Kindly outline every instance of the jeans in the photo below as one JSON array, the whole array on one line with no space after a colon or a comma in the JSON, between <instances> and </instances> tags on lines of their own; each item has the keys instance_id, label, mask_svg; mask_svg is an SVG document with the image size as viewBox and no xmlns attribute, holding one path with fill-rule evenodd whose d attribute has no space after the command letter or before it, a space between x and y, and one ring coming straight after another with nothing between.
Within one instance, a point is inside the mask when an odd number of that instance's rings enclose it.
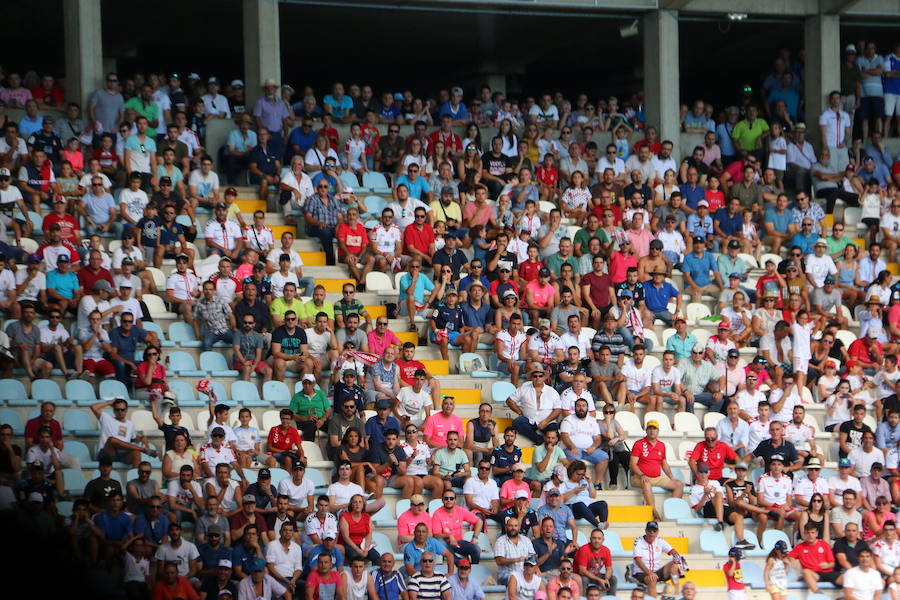
<instances>
[{"instance_id":1,"label":"jeans","mask_svg":"<svg viewBox=\"0 0 900 600\"><path fill-rule=\"evenodd\" d=\"M355 558L360 556L374 565L378 565L380 560L380 553L374 548L370 548L364 556L355 551L349 544L345 544L346 554L346 561L349 563Z\"/></svg>"},{"instance_id":2,"label":"jeans","mask_svg":"<svg viewBox=\"0 0 900 600\"><path fill-rule=\"evenodd\" d=\"M319 238L326 256L326 264L330 266L335 265L335 253L334 249L335 227L322 227L307 225L306 230L309 236Z\"/></svg>"},{"instance_id":3,"label":"jeans","mask_svg":"<svg viewBox=\"0 0 900 600\"><path fill-rule=\"evenodd\" d=\"M108 233L116 239L120 239L123 229L123 223L114 220L109 226ZM102 235L103 233L101 227L97 225L93 226L87 223L86 228L87 238L95 234Z\"/></svg>"},{"instance_id":4,"label":"jeans","mask_svg":"<svg viewBox=\"0 0 900 600\"><path fill-rule=\"evenodd\" d=\"M670 251L663 250L662 255L672 263L674 268L680 268L681 262L681 258L679 253Z\"/></svg>"},{"instance_id":5,"label":"jeans","mask_svg":"<svg viewBox=\"0 0 900 600\"><path fill-rule=\"evenodd\" d=\"M458 556L462 558L468 558L472 564L479 564L480 560L480 548L471 542L464 540L459 540L455 546L447 542L445 542L447 546L455 556Z\"/></svg>"},{"instance_id":6,"label":"jeans","mask_svg":"<svg viewBox=\"0 0 900 600\"><path fill-rule=\"evenodd\" d=\"M842 199L847 206L859 206L859 197L857 193L849 192L837 187L829 188L821 189L815 193L816 198L820 198L825 199L826 203L825 210L826 214L832 214L837 199Z\"/></svg>"},{"instance_id":7,"label":"jeans","mask_svg":"<svg viewBox=\"0 0 900 600\"><path fill-rule=\"evenodd\" d=\"M130 390L133 386L133 382L131 378L132 368L126 362L114 360L116 361L111 361L115 369L115 378L126 385Z\"/></svg>"},{"instance_id":8,"label":"jeans","mask_svg":"<svg viewBox=\"0 0 900 600\"><path fill-rule=\"evenodd\" d=\"M219 341L224 341L230 346L233 342L233 332L229 330L219 333L210 332L207 328L203 328L202 335L202 347L204 351L210 350L213 344Z\"/></svg>"},{"instance_id":9,"label":"jeans","mask_svg":"<svg viewBox=\"0 0 900 600\"><path fill-rule=\"evenodd\" d=\"M302 277L298 279L298 295L303 296L311 296L313 289L315 285L315 278L309 277Z\"/></svg>"},{"instance_id":10,"label":"jeans","mask_svg":"<svg viewBox=\"0 0 900 600\"><path fill-rule=\"evenodd\" d=\"M632 331L626 327L621 327L616 330L623 338L625 344L632 352L636 342ZM653 340L645 338L643 342L644 345L648 354L653 351Z\"/></svg>"},{"instance_id":11,"label":"jeans","mask_svg":"<svg viewBox=\"0 0 900 600\"><path fill-rule=\"evenodd\" d=\"M569 458L573 460L581 460L593 464L598 464L609 460L610 458L607 452L597 448L593 453L587 454L583 449L577 449L575 450L567 450L566 453Z\"/></svg>"},{"instance_id":12,"label":"jeans","mask_svg":"<svg viewBox=\"0 0 900 600\"><path fill-rule=\"evenodd\" d=\"M628 474L630 466L630 452L613 452L613 456L610 462L608 471L610 479L610 485L618 485L618 475L619 467L621 466L625 474L625 481L627 484L628 478Z\"/></svg>"},{"instance_id":13,"label":"jeans","mask_svg":"<svg viewBox=\"0 0 900 600\"><path fill-rule=\"evenodd\" d=\"M694 401L703 405L706 406L709 412L717 413L721 411L723 404L722 400L717 401L713 399L713 394L709 392L701 392L694 395ZM687 412L693 412L692 407L688 407Z\"/></svg>"},{"instance_id":14,"label":"jeans","mask_svg":"<svg viewBox=\"0 0 900 600\"><path fill-rule=\"evenodd\" d=\"M513 420L512 427L520 434L524 436L536 444L543 443L543 435L536 425L531 423L529 419L523 416L518 416ZM544 431L558 430L558 423L553 422L548 425Z\"/></svg>"},{"instance_id":15,"label":"jeans","mask_svg":"<svg viewBox=\"0 0 900 600\"><path fill-rule=\"evenodd\" d=\"M608 504L604 501L601 500L593 502L589 507L582 502L576 502L569 505L576 520L582 518L590 522L594 527L598 527L603 523L608 522Z\"/></svg>"},{"instance_id":16,"label":"jeans","mask_svg":"<svg viewBox=\"0 0 900 600\"><path fill-rule=\"evenodd\" d=\"M667 327L671 327L673 323L673 315L667 310L662 310L664 311L653 312L654 319L659 319L663 321Z\"/></svg>"}]
</instances>

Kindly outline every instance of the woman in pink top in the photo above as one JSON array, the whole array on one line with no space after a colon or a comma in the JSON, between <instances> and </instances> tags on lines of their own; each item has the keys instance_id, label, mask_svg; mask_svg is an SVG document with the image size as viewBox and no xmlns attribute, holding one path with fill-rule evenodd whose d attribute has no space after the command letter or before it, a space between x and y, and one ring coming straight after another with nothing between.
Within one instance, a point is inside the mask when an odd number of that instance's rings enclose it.
<instances>
[{"instance_id":1,"label":"woman in pink top","mask_svg":"<svg viewBox=\"0 0 900 600\"><path fill-rule=\"evenodd\" d=\"M532 325L536 323L541 318L549 318L554 306L556 289L550 282L550 271L545 266L539 270L537 280L532 281L527 284L524 289L524 298L523 307L528 309Z\"/></svg>"},{"instance_id":2,"label":"woman in pink top","mask_svg":"<svg viewBox=\"0 0 900 600\"><path fill-rule=\"evenodd\" d=\"M501 509L508 508L514 504L517 493L523 491L527 494L527 498L531 501L531 489L528 483L524 481L525 467L524 463L516 463L513 467L513 478L504 482L500 490L500 503Z\"/></svg>"},{"instance_id":3,"label":"woman in pink top","mask_svg":"<svg viewBox=\"0 0 900 600\"><path fill-rule=\"evenodd\" d=\"M454 414L455 404L455 399L451 396L445 396L442 401L441 412L430 415L426 420L423 429L424 441L432 448L442 448L447 446L446 436L450 431L454 431L458 433L462 443L465 433L460 417ZM469 459L471 462L471 455Z\"/></svg>"},{"instance_id":4,"label":"woman in pink top","mask_svg":"<svg viewBox=\"0 0 900 600\"><path fill-rule=\"evenodd\" d=\"M420 494L413 494L410 499L410 508L398 516L398 541L400 545L407 543L413 539L415 527L420 523L424 524L428 527L430 536L432 523L431 517L426 511L426 506L424 497Z\"/></svg>"}]
</instances>

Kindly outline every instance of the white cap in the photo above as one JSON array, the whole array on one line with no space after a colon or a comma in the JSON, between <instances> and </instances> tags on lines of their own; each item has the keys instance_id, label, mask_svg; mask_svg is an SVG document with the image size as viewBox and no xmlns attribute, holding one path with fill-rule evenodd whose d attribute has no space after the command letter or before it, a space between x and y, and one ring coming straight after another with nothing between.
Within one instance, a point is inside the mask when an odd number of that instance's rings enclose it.
<instances>
[{"instance_id":1,"label":"white cap","mask_svg":"<svg viewBox=\"0 0 900 600\"><path fill-rule=\"evenodd\" d=\"M39 492L32 492L28 495L27 500L30 502L44 503L44 499L43 495Z\"/></svg>"},{"instance_id":2,"label":"white cap","mask_svg":"<svg viewBox=\"0 0 900 600\"><path fill-rule=\"evenodd\" d=\"M133 287L132 282L128 279L124 279L119 283L118 287L123 288L131 288Z\"/></svg>"},{"instance_id":3,"label":"white cap","mask_svg":"<svg viewBox=\"0 0 900 600\"><path fill-rule=\"evenodd\" d=\"M343 192L348 193L353 193L353 188L350 186L346 186L343 188Z\"/></svg>"},{"instance_id":4,"label":"white cap","mask_svg":"<svg viewBox=\"0 0 900 600\"><path fill-rule=\"evenodd\" d=\"M308 373L303 376L302 381L309 381L316 382L316 379L314 375L310 373Z\"/></svg>"},{"instance_id":5,"label":"white cap","mask_svg":"<svg viewBox=\"0 0 900 600\"><path fill-rule=\"evenodd\" d=\"M199 80L200 78L199 74L195 73L190 73L188 77L189 80Z\"/></svg>"},{"instance_id":6,"label":"white cap","mask_svg":"<svg viewBox=\"0 0 900 600\"><path fill-rule=\"evenodd\" d=\"M515 499L524 498L522 499L527 499L528 497L528 493L524 490L518 490L515 495Z\"/></svg>"},{"instance_id":7,"label":"white cap","mask_svg":"<svg viewBox=\"0 0 900 600\"><path fill-rule=\"evenodd\" d=\"M857 52L856 48L854 44L848 44L845 48L845 52Z\"/></svg>"},{"instance_id":8,"label":"white cap","mask_svg":"<svg viewBox=\"0 0 900 600\"><path fill-rule=\"evenodd\" d=\"M230 86L233 87L244 87L244 83L243 81L239 79L235 79L230 82Z\"/></svg>"}]
</instances>

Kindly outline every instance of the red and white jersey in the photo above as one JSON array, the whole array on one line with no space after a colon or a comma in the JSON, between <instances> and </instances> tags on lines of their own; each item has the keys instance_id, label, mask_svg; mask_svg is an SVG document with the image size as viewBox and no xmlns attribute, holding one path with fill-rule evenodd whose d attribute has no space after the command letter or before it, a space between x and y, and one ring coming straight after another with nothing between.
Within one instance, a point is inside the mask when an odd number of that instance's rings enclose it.
<instances>
[{"instance_id":1,"label":"red and white jersey","mask_svg":"<svg viewBox=\"0 0 900 600\"><path fill-rule=\"evenodd\" d=\"M792 493L792 482L790 478L783 474L777 479L770 473L765 473L759 479L757 485L757 491L763 494L763 499L767 502L782 505L787 505L789 497Z\"/></svg>"},{"instance_id":2,"label":"red and white jersey","mask_svg":"<svg viewBox=\"0 0 900 600\"><path fill-rule=\"evenodd\" d=\"M519 360L521 346L527 342L527 336L521 332L516 333L515 337L511 336L508 330L502 330L497 334L495 339L500 340L502 349L501 357L515 360Z\"/></svg>"},{"instance_id":3,"label":"red and white jersey","mask_svg":"<svg viewBox=\"0 0 900 600\"><path fill-rule=\"evenodd\" d=\"M202 445L198 454L201 463L208 463L214 467L221 463L229 464L236 461L235 455L230 446L223 444L218 450L210 443Z\"/></svg>"},{"instance_id":4,"label":"red and white jersey","mask_svg":"<svg viewBox=\"0 0 900 600\"><path fill-rule=\"evenodd\" d=\"M402 238L402 234L399 228L393 224L385 228L383 224L379 224L372 231L370 235L375 244L376 249L381 252L391 254L395 253L397 244Z\"/></svg>"},{"instance_id":5,"label":"red and white jersey","mask_svg":"<svg viewBox=\"0 0 900 600\"><path fill-rule=\"evenodd\" d=\"M807 477L796 477L793 487L793 492L796 499L802 499L808 502L814 493L818 493L825 497L829 495L831 487L826 479L820 477L814 482Z\"/></svg>"},{"instance_id":6,"label":"red and white jersey","mask_svg":"<svg viewBox=\"0 0 900 600\"><path fill-rule=\"evenodd\" d=\"M199 283L198 279L194 273L189 271L182 273L175 271L167 278L166 290L172 292L175 300L186 300L194 297L194 293L199 290Z\"/></svg>"},{"instance_id":7,"label":"red and white jersey","mask_svg":"<svg viewBox=\"0 0 900 600\"><path fill-rule=\"evenodd\" d=\"M812 427L804 423L797 425L792 422L788 422L784 427L784 434L786 439L793 444L798 451L809 451L810 447L809 441L814 439L815 433Z\"/></svg>"},{"instance_id":8,"label":"red and white jersey","mask_svg":"<svg viewBox=\"0 0 900 600\"><path fill-rule=\"evenodd\" d=\"M527 349L536 351L539 358L542 362L547 362L547 360L554 357L557 349L565 351L561 338L556 334L551 332L548 340L543 340L539 334L532 335L529 339Z\"/></svg>"},{"instance_id":9,"label":"red and white jersey","mask_svg":"<svg viewBox=\"0 0 900 600\"><path fill-rule=\"evenodd\" d=\"M658 537L651 543L646 540L645 535L635 538L633 549L633 558L640 558L645 566L652 572L654 572L661 568L664 564L663 556L669 554L673 549L671 545L662 537ZM633 565L633 572L638 573L644 572L635 561Z\"/></svg>"},{"instance_id":10,"label":"red and white jersey","mask_svg":"<svg viewBox=\"0 0 900 600\"><path fill-rule=\"evenodd\" d=\"M57 261L60 256L65 255L70 259L70 265L73 261L77 261L79 256L76 247L70 242L66 240L61 240L58 246L48 242L41 245L37 253L42 257L48 273L57 268Z\"/></svg>"},{"instance_id":11,"label":"red and white jersey","mask_svg":"<svg viewBox=\"0 0 900 600\"><path fill-rule=\"evenodd\" d=\"M230 251L235 248L238 239L243 239L243 233L237 222L229 220L222 223L214 219L207 223L204 232L204 237L211 240Z\"/></svg>"},{"instance_id":12,"label":"red and white jersey","mask_svg":"<svg viewBox=\"0 0 900 600\"><path fill-rule=\"evenodd\" d=\"M208 279L215 284L217 296L230 304L234 299L236 294L242 292L242 282L233 276L224 277L218 273Z\"/></svg>"},{"instance_id":13,"label":"red and white jersey","mask_svg":"<svg viewBox=\"0 0 900 600\"><path fill-rule=\"evenodd\" d=\"M900 540L895 540L892 544L884 540L879 540L870 545L873 553L881 559L882 565L893 571L893 569L900 565Z\"/></svg>"},{"instance_id":14,"label":"red and white jersey","mask_svg":"<svg viewBox=\"0 0 900 600\"><path fill-rule=\"evenodd\" d=\"M251 248L265 252L269 247L274 246L274 236L270 227L264 225L261 230L251 226L244 228L244 239L247 245Z\"/></svg>"}]
</instances>

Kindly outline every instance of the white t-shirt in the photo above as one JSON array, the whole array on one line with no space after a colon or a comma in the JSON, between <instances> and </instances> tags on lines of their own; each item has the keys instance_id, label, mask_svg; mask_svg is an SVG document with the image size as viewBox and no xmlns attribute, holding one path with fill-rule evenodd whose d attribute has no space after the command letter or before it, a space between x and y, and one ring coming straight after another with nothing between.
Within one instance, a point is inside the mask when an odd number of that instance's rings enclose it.
<instances>
[{"instance_id":1,"label":"white t-shirt","mask_svg":"<svg viewBox=\"0 0 900 600\"><path fill-rule=\"evenodd\" d=\"M400 416L408 417L412 423L419 427L424 423L426 416L425 409L431 402L431 398L424 388L418 393L413 390L412 386L406 386L401 389L398 395L398 406L397 411Z\"/></svg>"},{"instance_id":2,"label":"white t-shirt","mask_svg":"<svg viewBox=\"0 0 900 600\"><path fill-rule=\"evenodd\" d=\"M748 448L750 452L754 451L760 442L771 438L769 427L771 423L771 420L764 423L761 420L757 419L750 422L748 425L749 432L748 437Z\"/></svg>"},{"instance_id":3,"label":"white t-shirt","mask_svg":"<svg viewBox=\"0 0 900 600\"><path fill-rule=\"evenodd\" d=\"M588 352L591 348L592 338L588 333L581 331L577 336L568 331L562 335L560 339L564 349L574 346L579 348L579 359L583 360L588 358Z\"/></svg>"},{"instance_id":4,"label":"white t-shirt","mask_svg":"<svg viewBox=\"0 0 900 600\"><path fill-rule=\"evenodd\" d=\"M244 239L239 225L235 221L227 220L223 223L219 223L216 219L212 219L206 225L204 231L204 237L212 240L230 251L235 248L238 239Z\"/></svg>"},{"instance_id":5,"label":"white t-shirt","mask_svg":"<svg viewBox=\"0 0 900 600\"><path fill-rule=\"evenodd\" d=\"M883 369L877 372L873 380L878 387L873 391L877 399L884 399L894 394L894 391L885 384L889 383L894 384L900 379L900 369L895 369L893 373L889 373Z\"/></svg>"},{"instance_id":6,"label":"white t-shirt","mask_svg":"<svg viewBox=\"0 0 900 600\"><path fill-rule=\"evenodd\" d=\"M515 337L511 336L508 330L502 330L497 334L495 339L501 341L501 357L513 360L519 360L521 347L527 340L527 336L522 332L517 332Z\"/></svg>"},{"instance_id":7,"label":"white t-shirt","mask_svg":"<svg viewBox=\"0 0 900 600\"><path fill-rule=\"evenodd\" d=\"M231 511L238 507L238 503L236 498L236 494L239 489L239 483L234 480L229 480L228 486L222 498L221 504L221 508L226 511ZM218 495L221 491L221 487L214 476L206 480L205 484L210 486L215 494Z\"/></svg>"},{"instance_id":8,"label":"white t-shirt","mask_svg":"<svg viewBox=\"0 0 900 600\"><path fill-rule=\"evenodd\" d=\"M794 360L811 358L811 347L810 342L813 330L816 324L811 321L804 325L794 322L791 326L792 336L793 354Z\"/></svg>"},{"instance_id":9,"label":"white t-shirt","mask_svg":"<svg viewBox=\"0 0 900 600\"><path fill-rule=\"evenodd\" d=\"M828 274L837 275L837 269L833 259L828 254L818 257L814 254L810 254L805 257L806 269L806 273L812 275L816 287L823 287L825 278Z\"/></svg>"},{"instance_id":10,"label":"white t-shirt","mask_svg":"<svg viewBox=\"0 0 900 600\"><path fill-rule=\"evenodd\" d=\"M271 263L276 270L279 268L280 263L279 259L282 254L289 254L291 261L289 270L293 271L304 265L302 258L298 252L292 249L285 250L279 247L272 250L267 254L266 259L267 263Z\"/></svg>"},{"instance_id":11,"label":"white t-shirt","mask_svg":"<svg viewBox=\"0 0 900 600\"><path fill-rule=\"evenodd\" d=\"M4 268L0 273L0 301L6 301L10 292L16 290L16 278L11 270Z\"/></svg>"},{"instance_id":12,"label":"white t-shirt","mask_svg":"<svg viewBox=\"0 0 900 600\"><path fill-rule=\"evenodd\" d=\"M274 570L283 577L289 578L293 576L296 571L302 570L302 551L300 545L293 541L289 541L289 546L286 551L280 540L279 540L269 544L266 553L266 562L274 565Z\"/></svg>"},{"instance_id":13,"label":"white t-shirt","mask_svg":"<svg viewBox=\"0 0 900 600\"><path fill-rule=\"evenodd\" d=\"M894 238L900 236L900 216L896 216L890 211L882 215L880 219L879 227L888 230Z\"/></svg>"},{"instance_id":14,"label":"white t-shirt","mask_svg":"<svg viewBox=\"0 0 900 600\"><path fill-rule=\"evenodd\" d=\"M307 508L308 496L314 494L315 490L315 486L310 479L304 478L299 484L295 484L289 476L279 482L277 490L279 495L283 494L290 497L290 504L299 508ZM329 495L332 491L329 487Z\"/></svg>"},{"instance_id":15,"label":"white t-shirt","mask_svg":"<svg viewBox=\"0 0 900 600\"><path fill-rule=\"evenodd\" d=\"M787 503L788 496L792 494L792 482L790 478L783 474L777 479L768 472L760 477L757 487L757 491L763 494L763 498L766 502L784 505Z\"/></svg>"},{"instance_id":16,"label":"white t-shirt","mask_svg":"<svg viewBox=\"0 0 900 600\"><path fill-rule=\"evenodd\" d=\"M534 104L529 111L529 116L533 116L536 117L536 123L542 123L548 121L559 121L559 115L558 110L555 104L551 104L547 109L542 108L539 104Z\"/></svg>"},{"instance_id":17,"label":"white t-shirt","mask_svg":"<svg viewBox=\"0 0 900 600\"><path fill-rule=\"evenodd\" d=\"M852 589L853 597L857 600L875 600L880 597L883 586L882 576L877 569L870 567L866 573L858 566L846 571L843 578L843 587Z\"/></svg>"},{"instance_id":18,"label":"white t-shirt","mask_svg":"<svg viewBox=\"0 0 900 600\"><path fill-rule=\"evenodd\" d=\"M645 362L639 369L635 364L633 360L628 360L622 369L622 373L626 379L626 383L628 391L637 392L642 391L643 389L651 386L653 368Z\"/></svg>"},{"instance_id":19,"label":"white t-shirt","mask_svg":"<svg viewBox=\"0 0 900 600\"><path fill-rule=\"evenodd\" d=\"M896 541L891 544L884 540L880 540L873 543L870 547L875 555L881 559L883 566L893 571L893 569L900 565L900 541Z\"/></svg>"},{"instance_id":20,"label":"white t-shirt","mask_svg":"<svg viewBox=\"0 0 900 600\"><path fill-rule=\"evenodd\" d=\"M379 224L371 233L371 239L374 240L376 249L380 252L389 254L393 254L396 250L396 244L402 240L402 234L399 228L395 225L391 225L386 229L383 225Z\"/></svg>"},{"instance_id":21,"label":"white t-shirt","mask_svg":"<svg viewBox=\"0 0 900 600\"><path fill-rule=\"evenodd\" d=\"M858 446L849 453L848 457L853 465L853 472L856 477L866 477L870 475L871 467L875 462L884 462L884 453L874 446L871 452L866 452L862 446Z\"/></svg>"},{"instance_id":22,"label":"white t-shirt","mask_svg":"<svg viewBox=\"0 0 900 600\"><path fill-rule=\"evenodd\" d=\"M814 439L814 431L812 427L803 423L797 425L792 422L786 422L784 429L785 438L793 444L797 450L804 451L809 451L810 447L809 442Z\"/></svg>"},{"instance_id":23,"label":"white t-shirt","mask_svg":"<svg viewBox=\"0 0 900 600\"><path fill-rule=\"evenodd\" d=\"M17 207L17 202L24 199L19 188L14 186L10 186L5 190L0 189L0 211L1 211L11 217L13 212Z\"/></svg>"},{"instance_id":24,"label":"white t-shirt","mask_svg":"<svg viewBox=\"0 0 900 600\"><path fill-rule=\"evenodd\" d=\"M337 482L330 485L327 491L327 495L334 497L333 505L347 505L353 496L357 494L365 496L364 492L360 486L351 482L345 485Z\"/></svg>"},{"instance_id":25,"label":"white t-shirt","mask_svg":"<svg viewBox=\"0 0 900 600\"><path fill-rule=\"evenodd\" d=\"M681 374L677 367L672 366L668 372L665 371L663 365L659 365L652 370L651 377L651 382L654 384L658 384L659 388L662 392L672 392L675 385L681 385Z\"/></svg>"},{"instance_id":26,"label":"white t-shirt","mask_svg":"<svg viewBox=\"0 0 900 600\"><path fill-rule=\"evenodd\" d=\"M757 418L759 414L758 404L766 399L765 395L758 390L755 390L751 393L748 389L744 389L735 396L739 409L747 413L751 418Z\"/></svg>"},{"instance_id":27,"label":"white t-shirt","mask_svg":"<svg viewBox=\"0 0 900 600\"><path fill-rule=\"evenodd\" d=\"M258 428L252 427L238 427L233 429L237 438L236 449L243 451L249 451L253 449L256 444L260 442L260 433Z\"/></svg>"},{"instance_id":28,"label":"white t-shirt","mask_svg":"<svg viewBox=\"0 0 900 600\"><path fill-rule=\"evenodd\" d=\"M782 171L786 170L787 154L787 142L783 135L781 137L770 140L769 147L768 168ZM775 150L784 151L785 153L772 152Z\"/></svg>"},{"instance_id":29,"label":"white t-shirt","mask_svg":"<svg viewBox=\"0 0 900 600\"><path fill-rule=\"evenodd\" d=\"M802 400L794 387L791 393L785 400L780 411L772 415L772 420L777 422L788 423L793 419L793 408L802 404ZM770 404L774 405L781 400L784 394L784 390L779 387L771 391L769 399Z\"/></svg>"},{"instance_id":30,"label":"white t-shirt","mask_svg":"<svg viewBox=\"0 0 900 600\"><path fill-rule=\"evenodd\" d=\"M599 436L600 432L598 424L595 418L587 416L583 419L579 419L576 415L573 414L566 417L562 422L560 426L560 434L564 433L569 435L571 440L577 448L587 448L594 444L594 436Z\"/></svg>"},{"instance_id":31,"label":"white t-shirt","mask_svg":"<svg viewBox=\"0 0 900 600\"><path fill-rule=\"evenodd\" d=\"M662 557L672 551L672 547L666 540L661 537L657 537L653 543L649 543L644 536L639 536L634 541L632 557L642 559L644 565L652 572L659 570L663 566L665 562ZM632 565L633 572L638 573L644 572L635 561Z\"/></svg>"},{"instance_id":32,"label":"white t-shirt","mask_svg":"<svg viewBox=\"0 0 900 600\"><path fill-rule=\"evenodd\" d=\"M307 328L305 332L308 342L308 350L311 355L318 356L325 356L328 350L332 337L331 332L326 329L323 333L317 333L315 328Z\"/></svg>"},{"instance_id":33,"label":"white t-shirt","mask_svg":"<svg viewBox=\"0 0 900 600\"><path fill-rule=\"evenodd\" d=\"M199 553L197 547L192 543L182 538L178 548L173 548L170 543L162 544L157 550L154 556L155 561L170 562L175 562L178 566L178 576L185 577L189 573L191 561L199 559Z\"/></svg>"},{"instance_id":34,"label":"white t-shirt","mask_svg":"<svg viewBox=\"0 0 900 600\"><path fill-rule=\"evenodd\" d=\"M200 169L196 169L190 173L189 181L189 185L193 187L197 196L204 198L213 198L213 191L219 189L219 179L216 171L210 171L205 177Z\"/></svg>"},{"instance_id":35,"label":"white t-shirt","mask_svg":"<svg viewBox=\"0 0 900 600\"><path fill-rule=\"evenodd\" d=\"M410 197L408 199L405 207L398 202L391 203L387 206L392 209L394 214L394 219L396 226L402 230L412 224L415 220L414 211L420 207L427 211L431 208L419 199Z\"/></svg>"},{"instance_id":36,"label":"white t-shirt","mask_svg":"<svg viewBox=\"0 0 900 600\"><path fill-rule=\"evenodd\" d=\"M17 297L18 300L26 300L37 301L39 292L46 289L46 275L40 271L36 271L35 276L28 285ZM20 285L25 282L28 277L28 271L24 268L19 268L16 273L16 284Z\"/></svg>"},{"instance_id":37,"label":"white t-shirt","mask_svg":"<svg viewBox=\"0 0 900 600\"><path fill-rule=\"evenodd\" d=\"M861 485L858 478L857 478L849 474L847 481L842 480L839 475L831 476L828 481L829 489L838 497L842 496L844 490L851 489L855 491L858 497L861 493Z\"/></svg>"},{"instance_id":38,"label":"white t-shirt","mask_svg":"<svg viewBox=\"0 0 900 600\"><path fill-rule=\"evenodd\" d=\"M199 482L195 480L190 482L189 487L189 491L185 490L179 479L174 479L169 482L166 495L175 498L177 503L183 506L192 507L195 503L204 498L203 489Z\"/></svg>"},{"instance_id":39,"label":"white t-shirt","mask_svg":"<svg viewBox=\"0 0 900 600\"><path fill-rule=\"evenodd\" d=\"M134 423L129 420L123 422L116 419L108 413L102 412L99 421L100 430L99 441L99 448L105 447L106 442L111 436L126 442L131 442L135 435L135 430Z\"/></svg>"},{"instance_id":40,"label":"white t-shirt","mask_svg":"<svg viewBox=\"0 0 900 600\"><path fill-rule=\"evenodd\" d=\"M529 351L536 351L539 358L542 359L555 356L557 349L565 350L560 337L552 331L548 340L543 340L539 334L532 335L529 339L527 347Z\"/></svg>"},{"instance_id":41,"label":"white t-shirt","mask_svg":"<svg viewBox=\"0 0 900 600\"><path fill-rule=\"evenodd\" d=\"M115 250L112 255L112 267L115 269L120 269L122 261L125 257L130 257L133 261L142 260L144 259L142 252L137 248L133 246L130 251L126 251L123 246L121 246Z\"/></svg>"},{"instance_id":42,"label":"white t-shirt","mask_svg":"<svg viewBox=\"0 0 900 600\"><path fill-rule=\"evenodd\" d=\"M56 330L51 330L49 326L40 327L40 340L42 344L54 345L64 343L71 337L64 326L58 325Z\"/></svg>"},{"instance_id":43,"label":"white t-shirt","mask_svg":"<svg viewBox=\"0 0 900 600\"><path fill-rule=\"evenodd\" d=\"M464 482L463 491L464 495L471 494L473 497L473 502L478 505L484 507L489 508L493 500L499 500L499 489L495 480L491 476L486 483L482 481L477 477L471 477Z\"/></svg>"},{"instance_id":44,"label":"white t-shirt","mask_svg":"<svg viewBox=\"0 0 900 600\"><path fill-rule=\"evenodd\" d=\"M122 305L123 307L122 311L116 314L112 319L117 327L120 323L120 318L122 314L131 313L137 321L138 320L142 319L143 313L139 301L133 297L132 297L127 300L123 300L119 298L113 298L110 302L111 307Z\"/></svg>"},{"instance_id":45,"label":"white t-shirt","mask_svg":"<svg viewBox=\"0 0 900 600\"><path fill-rule=\"evenodd\" d=\"M690 504L693 508L699 503L706 493L705 486L698 484L696 484L690 487ZM716 480L708 480L708 486L715 488L715 493L720 494L724 497L725 495L720 483ZM706 501L711 501L711 498Z\"/></svg>"},{"instance_id":46,"label":"white t-shirt","mask_svg":"<svg viewBox=\"0 0 900 600\"><path fill-rule=\"evenodd\" d=\"M123 205L123 210L136 224L144 215L144 209L149 202L146 192L140 189L133 191L129 188L126 188L121 191L119 198L120 205Z\"/></svg>"},{"instance_id":47,"label":"white t-shirt","mask_svg":"<svg viewBox=\"0 0 900 600\"><path fill-rule=\"evenodd\" d=\"M244 239L249 248L255 249L260 251L264 251L274 245L274 238L273 233L270 227L266 226L259 230L252 226L244 228Z\"/></svg>"},{"instance_id":48,"label":"white t-shirt","mask_svg":"<svg viewBox=\"0 0 900 600\"><path fill-rule=\"evenodd\" d=\"M793 490L796 499L799 498L808 502L814 493L819 493L824 497L829 495L830 487L827 481L820 477L815 482L806 477L796 475Z\"/></svg>"},{"instance_id":49,"label":"white t-shirt","mask_svg":"<svg viewBox=\"0 0 900 600\"><path fill-rule=\"evenodd\" d=\"M407 475L425 475L429 474L429 470L427 462L431 455L431 451L427 444L421 441L414 447L405 442L401 443L399 446L405 453L407 458L413 455L413 451L418 451L416 455L407 467Z\"/></svg>"},{"instance_id":50,"label":"white t-shirt","mask_svg":"<svg viewBox=\"0 0 900 600\"><path fill-rule=\"evenodd\" d=\"M295 272L289 271L287 275L283 275L279 270L270 275L271 287L273 296L277 298L283 297L283 290L286 283L293 283L295 287L299 287L299 280Z\"/></svg>"}]
</instances>

